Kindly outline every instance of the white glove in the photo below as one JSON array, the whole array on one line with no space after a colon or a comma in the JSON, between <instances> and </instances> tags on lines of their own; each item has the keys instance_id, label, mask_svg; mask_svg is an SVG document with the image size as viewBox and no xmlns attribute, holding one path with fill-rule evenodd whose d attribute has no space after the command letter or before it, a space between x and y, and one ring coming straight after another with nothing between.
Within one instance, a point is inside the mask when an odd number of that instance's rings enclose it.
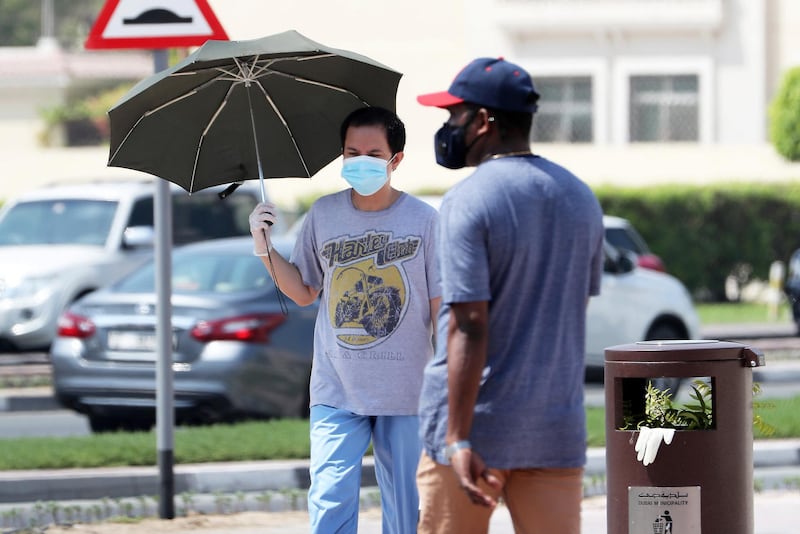
<instances>
[{"instance_id":1,"label":"white glove","mask_svg":"<svg viewBox=\"0 0 800 534\"><path fill-rule=\"evenodd\" d=\"M662 440L668 445L671 443L676 429L652 428L642 426L635 447L637 454L637 461L642 461L645 467L654 462Z\"/></svg>"},{"instance_id":2,"label":"white glove","mask_svg":"<svg viewBox=\"0 0 800 534\"><path fill-rule=\"evenodd\" d=\"M254 242L254 248L253 253L257 256L267 256L272 249L271 238L271 225L275 223L277 219L277 210L274 204L267 202L263 202L256 205L256 206L249 216L250 231Z\"/></svg>"}]
</instances>

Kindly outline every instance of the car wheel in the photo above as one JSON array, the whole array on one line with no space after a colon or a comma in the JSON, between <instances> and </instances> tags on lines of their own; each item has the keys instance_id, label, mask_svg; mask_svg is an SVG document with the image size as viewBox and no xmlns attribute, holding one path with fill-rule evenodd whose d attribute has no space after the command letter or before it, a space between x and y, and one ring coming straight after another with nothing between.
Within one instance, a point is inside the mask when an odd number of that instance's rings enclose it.
<instances>
[{"instance_id":1,"label":"car wheel","mask_svg":"<svg viewBox=\"0 0 800 534\"><path fill-rule=\"evenodd\" d=\"M132 432L149 432L154 426L155 422L152 418L144 417L138 417L134 418L129 418L122 421L121 430Z\"/></svg>"},{"instance_id":2,"label":"car wheel","mask_svg":"<svg viewBox=\"0 0 800 534\"><path fill-rule=\"evenodd\" d=\"M659 324L650 329L645 340L672 340L683 339L685 336L674 327L668 324ZM660 377L652 379L652 383L654 387L662 391L669 389L672 397L676 397L680 388L683 379L679 377Z\"/></svg>"},{"instance_id":3,"label":"car wheel","mask_svg":"<svg viewBox=\"0 0 800 534\"><path fill-rule=\"evenodd\" d=\"M305 392L302 398L302 403L298 414L301 419L306 419L306 420L310 418L310 376L305 389Z\"/></svg>"},{"instance_id":4,"label":"car wheel","mask_svg":"<svg viewBox=\"0 0 800 534\"><path fill-rule=\"evenodd\" d=\"M95 414L88 414L90 428L93 433L100 433L122 431L136 432L137 431L149 431L153 425L153 421L145 417L134 417L122 418L114 416Z\"/></svg>"},{"instance_id":5,"label":"car wheel","mask_svg":"<svg viewBox=\"0 0 800 534\"><path fill-rule=\"evenodd\" d=\"M115 417L93 414L88 415L90 430L95 433L112 432L120 429L120 421Z\"/></svg>"}]
</instances>

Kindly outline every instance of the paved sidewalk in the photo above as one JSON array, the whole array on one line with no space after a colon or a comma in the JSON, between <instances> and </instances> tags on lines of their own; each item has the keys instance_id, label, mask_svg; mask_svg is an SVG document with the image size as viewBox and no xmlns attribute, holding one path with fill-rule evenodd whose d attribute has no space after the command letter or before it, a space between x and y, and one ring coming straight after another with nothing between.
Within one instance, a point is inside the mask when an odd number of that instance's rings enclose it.
<instances>
[{"instance_id":1,"label":"paved sidewalk","mask_svg":"<svg viewBox=\"0 0 800 534\"><path fill-rule=\"evenodd\" d=\"M310 532L306 513L301 511L274 513L250 512L222 516L218 515L183 517L172 520L146 520L136 524L115 524L77 525L73 527L51 527L47 529L48 534L74 534L78 533L107 534L145 534L158 533L183 534L195 533L210 534L306 534ZM770 491L754 494L754 534L798 534L798 510L800 506L800 491ZM607 534L605 496L585 498L582 509L582 534ZM359 517L359 534L381 534L380 511L376 507L362 511ZM490 530L491 534L510 534L514 533L508 510L500 505L493 515Z\"/></svg>"}]
</instances>

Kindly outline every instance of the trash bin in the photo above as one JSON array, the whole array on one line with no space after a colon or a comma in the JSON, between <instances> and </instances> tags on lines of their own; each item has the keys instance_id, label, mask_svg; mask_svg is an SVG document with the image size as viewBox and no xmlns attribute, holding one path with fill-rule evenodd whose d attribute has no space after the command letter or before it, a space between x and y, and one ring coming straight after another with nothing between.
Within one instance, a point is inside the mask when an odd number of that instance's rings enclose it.
<instances>
[{"instance_id":1,"label":"trash bin","mask_svg":"<svg viewBox=\"0 0 800 534\"><path fill-rule=\"evenodd\" d=\"M605 365L607 524L609 534L676 534L753 533L753 466L752 462L753 414L752 368L764 365L764 353L742 344L712 340L672 340L668 341L649 341L611 347L605 349ZM711 387L711 428L704 430L677 430L670 444L662 443L653 462L646 467L638 459L634 448L639 434L638 430L623 430L627 417L644 412L648 380L662 377L701 378ZM688 404L676 398L676 408ZM684 392L692 388L684 384Z\"/></svg>"}]
</instances>

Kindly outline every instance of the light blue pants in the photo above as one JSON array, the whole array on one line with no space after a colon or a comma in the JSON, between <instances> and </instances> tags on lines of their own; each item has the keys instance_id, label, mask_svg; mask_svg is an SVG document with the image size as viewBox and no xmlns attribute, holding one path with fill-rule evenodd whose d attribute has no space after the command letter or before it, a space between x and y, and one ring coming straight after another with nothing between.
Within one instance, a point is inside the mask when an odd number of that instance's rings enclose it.
<instances>
[{"instance_id":1,"label":"light blue pants","mask_svg":"<svg viewBox=\"0 0 800 534\"><path fill-rule=\"evenodd\" d=\"M310 410L310 442L311 446L310 475L311 483L308 495L308 506L311 522L311 532L317 534L348 534L357 532L362 459L372 439L376 476L381 494L383 534L407 534L416 532L418 517L418 496L415 477L421 451L417 416L364 416L322 405L315 405Z\"/></svg>"}]
</instances>

